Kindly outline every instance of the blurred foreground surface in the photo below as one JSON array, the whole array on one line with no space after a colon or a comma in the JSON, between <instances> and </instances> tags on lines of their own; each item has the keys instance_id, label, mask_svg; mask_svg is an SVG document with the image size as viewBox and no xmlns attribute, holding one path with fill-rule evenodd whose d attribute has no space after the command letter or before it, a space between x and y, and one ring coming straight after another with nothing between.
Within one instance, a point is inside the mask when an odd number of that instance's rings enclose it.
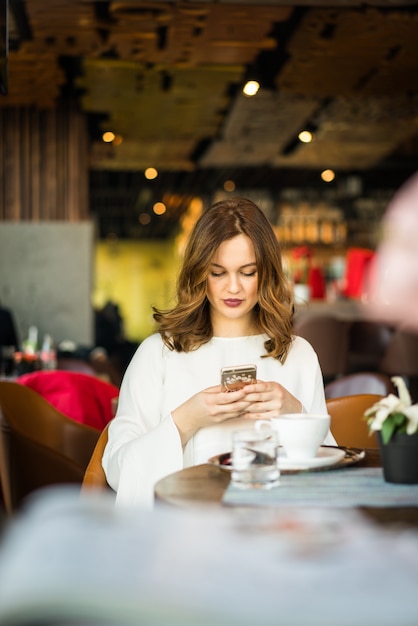
<instances>
[{"instance_id":1,"label":"blurred foreground surface","mask_svg":"<svg viewBox=\"0 0 418 626\"><path fill-rule=\"evenodd\" d=\"M21 515L6 529L0 551L0 624L75 626L98 624L106 626L142 625L177 626L248 625L307 624L324 626L370 624L400 626L415 623L418 610L416 583L418 576L418 531L411 529L386 529L370 523L354 510L265 508L242 509L238 508L181 510L161 507L152 512L133 509L115 509L112 498L103 493L80 498L79 490L53 488L38 495Z\"/></svg>"}]
</instances>

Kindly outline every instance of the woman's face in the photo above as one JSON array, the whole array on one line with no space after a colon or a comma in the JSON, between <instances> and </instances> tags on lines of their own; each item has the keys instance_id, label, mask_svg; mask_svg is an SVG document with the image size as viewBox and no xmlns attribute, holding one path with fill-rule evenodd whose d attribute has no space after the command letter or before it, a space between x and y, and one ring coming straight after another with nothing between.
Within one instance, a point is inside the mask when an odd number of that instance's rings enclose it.
<instances>
[{"instance_id":1,"label":"woman's face","mask_svg":"<svg viewBox=\"0 0 418 626\"><path fill-rule=\"evenodd\" d=\"M253 310L258 300L258 278L255 254L253 244L248 236L241 234L233 238L225 241L218 248L211 262L209 275L207 281L207 295L211 309L211 317L214 333L240 334L253 331ZM232 331L230 322L234 322Z\"/></svg>"}]
</instances>

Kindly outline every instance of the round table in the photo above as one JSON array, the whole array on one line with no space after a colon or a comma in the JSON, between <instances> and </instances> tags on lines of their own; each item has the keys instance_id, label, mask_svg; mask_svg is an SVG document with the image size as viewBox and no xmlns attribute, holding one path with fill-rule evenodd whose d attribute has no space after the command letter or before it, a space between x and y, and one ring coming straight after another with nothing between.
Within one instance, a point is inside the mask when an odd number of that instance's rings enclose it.
<instances>
[{"instance_id":1,"label":"round table","mask_svg":"<svg viewBox=\"0 0 418 626\"><path fill-rule=\"evenodd\" d=\"M223 494L229 483L230 477L229 472L222 470L215 466L208 464L203 464L184 469L169 475L158 481L155 487L155 497L157 502L183 507L189 507L199 505L221 506ZM418 526L418 507L391 507L385 508L365 507L361 509L374 520L385 524L396 523ZM380 453L378 449L368 449L364 460L360 461L358 465L364 467L381 467Z\"/></svg>"}]
</instances>

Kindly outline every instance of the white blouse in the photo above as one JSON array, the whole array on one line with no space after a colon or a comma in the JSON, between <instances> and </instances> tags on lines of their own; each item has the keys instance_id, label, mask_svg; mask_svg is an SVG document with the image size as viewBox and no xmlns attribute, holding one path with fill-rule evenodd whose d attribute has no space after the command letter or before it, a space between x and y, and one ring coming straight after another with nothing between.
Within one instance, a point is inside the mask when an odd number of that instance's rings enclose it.
<instances>
[{"instance_id":1,"label":"white blouse","mask_svg":"<svg viewBox=\"0 0 418 626\"><path fill-rule=\"evenodd\" d=\"M241 427L248 427L248 420L238 418L198 430L183 449L178 431L171 416L171 412L199 391L220 383L220 369L225 366L252 364L257 365L257 379L265 381L277 381L299 400L307 412L327 413L321 369L316 354L310 344L301 337L295 337L284 365L272 357L263 358L266 335L231 338L215 337L195 351L181 353L169 350L164 344L160 335L156 332L141 343L126 371L121 387L117 412L109 428L109 438L102 462L109 484L117 493L116 500L118 504L152 506L154 485L161 478L185 467L205 463L210 457L231 450L231 432ZM336 445L330 432L323 443Z\"/></svg>"}]
</instances>

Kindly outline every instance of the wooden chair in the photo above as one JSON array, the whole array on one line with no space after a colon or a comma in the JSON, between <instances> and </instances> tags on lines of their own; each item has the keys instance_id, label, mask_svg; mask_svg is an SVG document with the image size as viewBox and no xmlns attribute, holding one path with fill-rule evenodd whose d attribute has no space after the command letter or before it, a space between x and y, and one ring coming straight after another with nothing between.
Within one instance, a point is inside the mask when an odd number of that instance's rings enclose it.
<instances>
[{"instance_id":1,"label":"wooden chair","mask_svg":"<svg viewBox=\"0 0 418 626\"><path fill-rule=\"evenodd\" d=\"M373 372L360 372L348 374L340 377L330 382L325 385L325 395L326 399L334 398L343 396L361 394L376 394L385 396L391 393L397 393L391 378L387 374L371 371Z\"/></svg>"},{"instance_id":2,"label":"wooden chair","mask_svg":"<svg viewBox=\"0 0 418 626\"><path fill-rule=\"evenodd\" d=\"M40 488L55 484L70 483L81 484L89 461L100 434L100 430L75 422L60 412L39 394L30 388L15 382L0 381L0 477L6 511L11 514L18 509L26 496Z\"/></svg>"},{"instance_id":3,"label":"wooden chair","mask_svg":"<svg viewBox=\"0 0 418 626\"><path fill-rule=\"evenodd\" d=\"M366 410L385 396L376 394L356 394L331 399L327 400L327 408L331 418L331 431L338 445L350 447L377 449L379 447L376 435L369 435L367 423L363 416Z\"/></svg>"},{"instance_id":4,"label":"wooden chair","mask_svg":"<svg viewBox=\"0 0 418 626\"><path fill-rule=\"evenodd\" d=\"M16 381L29 387L41 395L59 411L76 421L85 424L101 431L114 416L114 400L118 398L119 388L97 377L80 372L68 370L61 370L45 371L41 370L33 373L22 375Z\"/></svg>"},{"instance_id":5,"label":"wooden chair","mask_svg":"<svg viewBox=\"0 0 418 626\"><path fill-rule=\"evenodd\" d=\"M369 437L367 424L363 417L365 410L384 396L375 394L358 394L327 400L327 406L331 419L331 430L338 444L350 447L378 449L378 443L375 435ZM93 489L111 489L106 480L105 474L101 463L104 450L108 440L109 423L100 435L85 472L81 488L83 492Z\"/></svg>"},{"instance_id":6,"label":"wooden chair","mask_svg":"<svg viewBox=\"0 0 418 626\"><path fill-rule=\"evenodd\" d=\"M106 477L101 463L103 455L108 439L108 433L109 423L101 433L86 469L82 483L82 491L86 491L93 488L96 489L111 489L106 480Z\"/></svg>"}]
</instances>

